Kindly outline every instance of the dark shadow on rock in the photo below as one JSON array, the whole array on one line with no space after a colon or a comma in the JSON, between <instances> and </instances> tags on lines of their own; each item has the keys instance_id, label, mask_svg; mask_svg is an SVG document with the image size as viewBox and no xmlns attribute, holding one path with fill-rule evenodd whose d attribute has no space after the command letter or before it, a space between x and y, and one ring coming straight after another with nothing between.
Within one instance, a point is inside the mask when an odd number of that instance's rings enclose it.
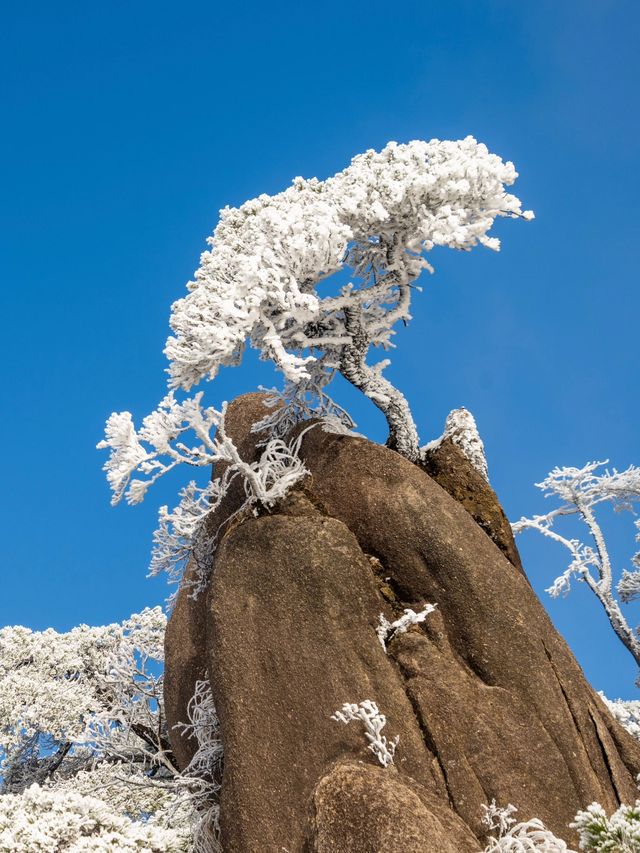
<instances>
[{"instance_id":1,"label":"dark shadow on rock","mask_svg":"<svg viewBox=\"0 0 640 853\"><path fill-rule=\"evenodd\" d=\"M473 466L458 446L447 437L435 448L426 452L422 467L436 482L467 510L477 523L500 549L510 562L524 573L519 553L514 540L511 526L492 487Z\"/></svg>"}]
</instances>

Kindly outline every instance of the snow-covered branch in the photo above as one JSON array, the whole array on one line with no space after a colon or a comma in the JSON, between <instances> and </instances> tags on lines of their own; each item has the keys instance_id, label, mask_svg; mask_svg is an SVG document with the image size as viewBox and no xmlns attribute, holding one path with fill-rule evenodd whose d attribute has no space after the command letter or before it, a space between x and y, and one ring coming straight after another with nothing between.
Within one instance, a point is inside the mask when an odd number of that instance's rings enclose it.
<instances>
[{"instance_id":1,"label":"snow-covered branch","mask_svg":"<svg viewBox=\"0 0 640 853\"><path fill-rule=\"evenodd\" d=\"M584 581L601 603L615 632L640 666L640 643L636 632L630 628L615 593L624 604L640 595L640 555L636 554L631 561L635 567L632 571L624 570L614 590L613 573L610 555L602 529L595 515L595 507L604 502L610 503L616 511L631 510L640 499L640 469L633 466L619 473L616 469L597 472L607 462L592 462L581 468L566 467L556 468L537 486L545 492L545 496L555 496L562 504L545 515L524 518L512 525L515 535L526 529L532 529L562 545L569 551L571 561L568 567L554 582L548 591L554 597L568 593L572 576ZM577 516L584 522L591 539L591 544L586 544L577 539L564 537L553 528L557 520L568 516Z\"/></svg>"},{"instance_id":2,"label":"snow-covered branch","mask_svg":"<svg viewBox=\"0 0 640 853\"><path fill-rule=\"evenodd\" d=\"M98 444L99 448L112 451L104 467L113 490L113 504L124 498L132 505L142 501L150 485L177 465L186 464L195 467L209 467L224 463L224 473L200 489L192 479L180 492L180 502L172 511L163 505L159 511L159 526L155 533L150 574L167 571L172 581L179 581L189 556L196 556L193 594L197 595L206 583L217 532L207 533L205 519L222 501L232 480L241 477L247 498L244 506L258 504L269 508L308 473L297 452L303 435L288 443L275 436L265 442L258 462L247 462L242 459L234 443L226 433L224 423L226 404L219 410L202 406L203 391L180 403L172 392L164 398L157 410L143 420L141 429L136 431L130 412L114 413L107 423L105 439ZM145 478L132 478L137 472Z\"/></svg>"},{"instance_id":3,"label":"snow-covered branch","mask_svg":"<svg viewBox=\"0 0 640 853\"><path fill-rule=\"evenodd\" d=\"M347 724L352 721L361 721L364 727L365 736L369 742L369 748L384 768L393 763L394 754L399 741L399 735L389 741L381 732L386 724L386 717L380 712L376 703L370 700L364 700L358 704L352 703L346 703L332 715L331 719Z\"/></svg>"}]
</instances>

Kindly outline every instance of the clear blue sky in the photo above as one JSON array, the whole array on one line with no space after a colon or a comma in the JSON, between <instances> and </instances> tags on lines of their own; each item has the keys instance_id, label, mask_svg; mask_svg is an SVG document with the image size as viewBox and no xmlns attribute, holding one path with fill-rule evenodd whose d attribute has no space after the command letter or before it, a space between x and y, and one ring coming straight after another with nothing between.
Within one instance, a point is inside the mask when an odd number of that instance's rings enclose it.
<instances>
[{"instance_id":1,"label":"clear blue sky","mask_svg":"<svg viewBox=\"0 0 640 853\"><path fill-rule=\"evenodd\" d=\"M395 140L474 135L519 168L518 195L538 215L535 223L501 222L502 252L433 253L436 273L415 301L413 326L400 332L391 375L408 395L425 441L439 433L448 410L464 404L474 412L487 446L492 480L512 519L545 506L534 485L552 466L608 457L618 468L639 462L638 321L638 4L632 0L535 0L460 0L408 2L240 3L168 2L52 3L24 1L6 8L0 30L2 96L0 266L3 317L2 510L4 579L0 601L0 622L66 629L79 622L103 623L165 599L165 582L144 579L157 506L173 499L179 480L156 489L141 508L111 508L96 443L113 408L145 415L164 392L164 347L170 302L182 295L221 206L284 188L295 175L326 177L346 165L353 154ZM633 696L634 666L582 589L550 610L593 683L613 695ZM564 555L531 533L521 543L529 574L540 592L564 566ZM242 369L226 372L207 391L215 404L272 379L250 359ZM614 518L612 535L621 568L634 551L631 517ZM383 440L381 417L349 395L362 431Z\"/></svg>"}]
</instances>

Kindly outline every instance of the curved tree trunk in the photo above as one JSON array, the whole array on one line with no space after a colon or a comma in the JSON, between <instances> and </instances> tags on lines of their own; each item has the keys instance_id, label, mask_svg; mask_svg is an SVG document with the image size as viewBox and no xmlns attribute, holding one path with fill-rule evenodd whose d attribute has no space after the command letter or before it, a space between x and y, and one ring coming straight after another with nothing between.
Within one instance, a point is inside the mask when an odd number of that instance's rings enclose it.
<instances>
[{"instance_id":1,"label":"curved tree trunk","mask_svg":"<svg viewBox=\"0 0 640 853\"><path fill-rule=\"evenodd\" d=\"M166 707L169 724L185 719L185 699L193 690L193 673L208 671L220 719L226 758L220 804L225 853L336 853L383 850L475 853L483 847L482 803L516 804L520 820L539 817L559 836L576 844L568 825L577 811L597 799L609 811L636 798L634 777L640 769L640 746L614 721L553 626L522 571L508 525L491 489L475 481L470 465L455 447L445 448L450 465L431 463L432 476L391 450L359 438L326 434L320 427L305 434L301 452L312 477L270 514L238 521L220 537L209 594L192 603L181 595L168 629ZM373 699L387 718L386 735L401 735L393 766L383 770L369 751L359 722L346 726L330 718L344 703ZM380 612L393 621L408 606L418 611L427 601L438 606L425 622L390 642L386 654L375 632ZM242 412L249 404L241 397L230 409L228 430L249 458L254 452ZM190 747L174 736L176 756L187 761Z\"/></svg>"}]
</instances>

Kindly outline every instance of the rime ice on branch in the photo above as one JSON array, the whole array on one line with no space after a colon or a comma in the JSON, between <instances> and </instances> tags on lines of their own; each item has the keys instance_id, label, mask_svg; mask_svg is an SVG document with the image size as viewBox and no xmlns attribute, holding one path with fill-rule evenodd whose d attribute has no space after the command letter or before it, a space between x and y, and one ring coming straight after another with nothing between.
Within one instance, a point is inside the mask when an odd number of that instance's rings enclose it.
<instances>
[{"instance_id":1,"label":"rime ice on branch","mask_svg":"<svg viewBox=\"0 0 640 853\"><path fill-rule=\"evenodd\" d=\"M239 364L247 341L275 364L294 385L311 380L319 391L338 370L382 410L390 426L390 443L410 459L418 458L418 436L405 398L382 375L386 360L373 367L366 362L369 346L390 349L396 323L410 320L411 290L423 269L433 270L424 256L437 245L468 251L479 243L498 251L499 239L487 236L497 216L533 218L506 189L518 177L512 162L505 163L472 137L459 141L415 141L405 144L389 143L380 153L370 150L354 158L348 168L326 181L296 179L290 188L274 196L262 195L236 208L225 208L186 297L173 304L171 323L173 333L164 350L170 361L170 386L187 390L205 378L214 378L221 366ZM346 267L354 278L333 295L321 296L316 289L323 280Z\"/></svg>"},{"instance_id":2,"label":"rime ice on branch","mask_svg":"<svg viewBox=\"0 0 640 853\"><path fill-rule=\"evenodd\" d=\"M110 456L104 468L113 491L112 503L116 504L124 497L130 505L143 501L147 490L158 478L180 464L198 467L225 463L225 473L201 488L192 480L180 492L180 503L171 512L166 505L159 509L159 526L154 535L154 544L150 569L152 575L165 570L172 581L179 582L189 555L196 558L192 595L197 595L206 584L210 559L216 534L205 535L204 520L218 506L233 479L241 476L246 494L246 504L258 503L269 507L307 473L297 453L302 434L289 445L279 438L269 439L258 462L246 463L240 456L237 449L224 430L225 403L220 410L202 406L203 391L193 397L179 404L172 392L164 398L157 410L145 418L139 431L135 429L130 412L113 413L107 422L106 439L98 444L98 448L111 448ZM199 443L189 445L182 437L189 432ZM145 479L132 479L134 473L141 473Z\"/></svg>"},{"instance_id":3,"label":"rime ice on branch","mask_svg":"<svg viewBox=\"0 0 640 853\"><path fill-rule=\"evenodd\" d=\"M533 529L564 546L571 554L571 562L563 574L558 577L547 591L554 597L569 593L572 575L584 581L601 603L616 634L640 666L640 643L637 632L630 628L620 606L640 596L640 551L632 559L633 571L624 570L615 588L621 602L616 599L613 587L613 568L604 535L595 514L595 507L608 501L616 511L632 510L634 503L640 502L640 469L633 466L622 472L605 470L602 474L595 472L607 462L591 462L582 468L556 467L537 487L546 492L546 496L556 496L561 502L561 506L544 515L537 515L530 519L524 517L512 525L515 535L526 529ZM585 523L593 544L586 544L576 539L569 539L553 529L556 520L566 516L577 516ZM640 521L635 521L636 525L640 531Z\"/></svg>"},{"instance_id":4,"label":"rime ice on branch","mask_svg":"<svg viewBox=\"0 0 640 853\"><path fill-rule=\"evenodd\" d=\"M386 767L393 762L394 755L399 741L398 735L389 741L382 731L386 724L386 717L380 712L376 703L371 700L363 700L359 704L351 703L346 703L332 715L331 719L346 724L352 721L361 721L364 727L364 734L369 743L369 748L375 755L382 766Z\"/></svg>"}]
</instances>

